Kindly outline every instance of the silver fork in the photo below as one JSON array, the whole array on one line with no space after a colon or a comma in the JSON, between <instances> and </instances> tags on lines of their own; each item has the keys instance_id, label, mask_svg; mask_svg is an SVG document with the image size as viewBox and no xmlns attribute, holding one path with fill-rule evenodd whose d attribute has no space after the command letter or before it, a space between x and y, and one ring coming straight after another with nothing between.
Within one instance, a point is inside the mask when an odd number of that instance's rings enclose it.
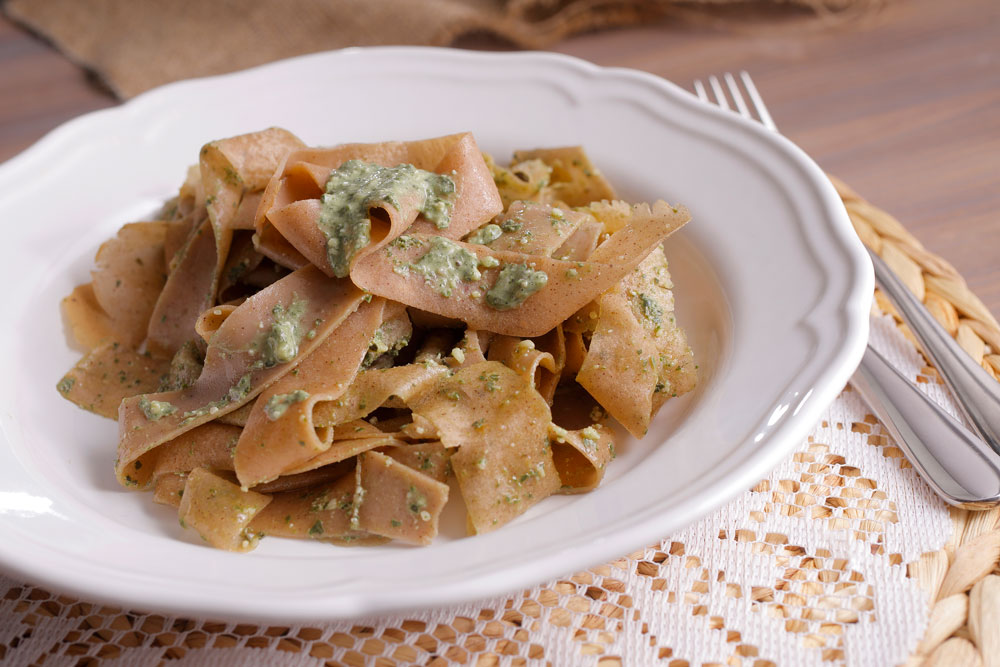
<instances>
[{"instance_id":1,"label":"silver fork","mask_svg":"<svg viewBox=\"0 0 1000 667\"><path fill-rule=\"evenodd\" d=\"M967 355L875 253L869 252L875 268L876 282L895 305L920 342L981 439L928 398L869 344L851 383L902 448L916 469L942 498L951 504L968 509L987 509L1000 504L1000 386ZM715 76L708 77L708 88L699 80L694 81L695 92L702 101L734 112L773 131L779 132L749 73L741 70L739 80L730 72L722 75L725 85ZM740 82L750 101L749 106L741 90Z\"/></svg>"}]
</instances>

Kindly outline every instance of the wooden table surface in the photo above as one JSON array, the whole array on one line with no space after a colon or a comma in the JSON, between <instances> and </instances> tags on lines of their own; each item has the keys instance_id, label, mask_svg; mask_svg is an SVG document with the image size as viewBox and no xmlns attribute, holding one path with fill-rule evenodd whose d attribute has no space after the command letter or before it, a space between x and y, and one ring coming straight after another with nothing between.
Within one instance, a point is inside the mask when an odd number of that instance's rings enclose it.
<instances>
[{"instance_id":1,"label":"wooden table surface","mask_svg":"<svg viewBox=\"0 0 1000 667\"><path fill-rule=\"evenodd\" d=\"M1000 315L1000 4L994 0L892 0L873 17L822 29L784 26L719 28L705 21L668 20L654 25L582 35L557 44L553 49L604 65L625 66L653 72L687 87L692 79L740 68L750 70L782 131L814 157L823 168L840 177L875 204L893 213L931 250L952 262L994 314ZM82 70L45 43L0 16L0 161L11 157L57 125L80 114L118 103Z\"/></svg>"}]
</instances>

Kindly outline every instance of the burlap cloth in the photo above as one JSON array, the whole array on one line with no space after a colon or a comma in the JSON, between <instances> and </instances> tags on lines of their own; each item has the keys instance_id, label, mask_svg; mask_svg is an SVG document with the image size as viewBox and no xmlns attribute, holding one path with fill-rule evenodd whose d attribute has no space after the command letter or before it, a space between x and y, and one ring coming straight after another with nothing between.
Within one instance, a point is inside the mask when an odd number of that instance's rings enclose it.
<instances>
[{"instance_id":1,"label":"burlap cloth","mask_svg":"<svg viewBox=\"0 0 1000 667\"><path fill-rule=\"evenodd\" d=\"M286 57L349 46L376 45L452 45L459 39L474 35L501 40L519 48L542 48L576 32L636 24L701 8L779 6L791 11L806 9L823 18L872 4L872 0L300 0L10 0L3 6L9 16L45 37L76 62L94 72L122 99L170 81L235 71Z\"/></svg>"}]
</instances>

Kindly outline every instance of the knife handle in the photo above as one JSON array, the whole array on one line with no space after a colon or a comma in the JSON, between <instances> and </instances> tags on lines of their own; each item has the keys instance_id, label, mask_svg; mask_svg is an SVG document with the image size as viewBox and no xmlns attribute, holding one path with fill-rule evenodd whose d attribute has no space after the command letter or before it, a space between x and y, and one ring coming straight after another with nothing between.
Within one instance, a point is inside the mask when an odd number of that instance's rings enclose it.
<instances>
[{"instance_id":1,"label":"knife handle","mask_svg":"<svg viewBox=\"0 0 1000 667\"><path fill-rule=\"evenodd\" d=\"M1000 456L939 406L927 397L869 345L851 383L869 405L917 470L937 493L949 503L967 509L988 509L1000 504Z\"/></svg>"},{"instance_id":2,"label":"knife handle","mask_svg":"<svg viewBox=\"0 0 1000 667\"><path fill-rule=\"evenodd\" d=\"M877 254L869 250L874 267L876 281L898 310L902 318L919 341L924 351L952 393L969 422L995 452L1000 453L1000 384L987 374L958 344L939 324L898 277Z\"/></svg>"}]
</instances>

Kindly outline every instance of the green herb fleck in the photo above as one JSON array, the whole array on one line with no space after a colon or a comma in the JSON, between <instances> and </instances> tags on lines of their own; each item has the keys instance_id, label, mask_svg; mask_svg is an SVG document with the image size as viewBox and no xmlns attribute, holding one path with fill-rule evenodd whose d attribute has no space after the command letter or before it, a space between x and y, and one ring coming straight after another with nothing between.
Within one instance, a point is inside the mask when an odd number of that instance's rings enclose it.
<instances>
[{"instance_id":1,"label":"green herb fleck","mask_svg":"<svg viewBox=\"0 0 1000 667\"><path fill-rule=\"evenodd\" d=\"M240 186L243 181L239 174L231 167L226 166L224 172L224 179L226 183L235 186Z\"/></svg>"},{"instance_id":2,"label":"green herb fleck","mask_svg":"<svg viewBox=\"0 0 1000 667\"><path fill-rule=\"evenodd\" d=\"M492 373L488 374L484 372L479 377L479 379L485 382L487 390L491 393L497 391L500 387L500 377L499 373Z\"/></svg>"},{"instance_id":3,"label":"green herb fleck","mask_svg":"<svg viewBox=\"0 0 1000 667\"><path fill-rule=\"evenodd\" d=\"M406 504L409 510L415 514L421 513L427 507L427 499L425 495L417 489L414 485L410 485L406 498Z\"/></svg>"},{"instance_id":4,"label":"green herb fleck","mask_svg":"<svg viewBox=\"0 0 1000 667\"><path fill-rule=\"evenodd\" d=\"M636 306L641 315L649 322L658 328L662 323L662 318L664 311L660 304L646 294L641 293L636 295Z\"/></svg>"},{"instance_id":5,"label":"green herb fleck","mask_svg":"<svg viewBox=\"0 0 1000 667\"><path fill-rule=\"evenodd\" d=\"M523 226L521 221L514 218L510 218L501 222L500 226L503 232L509 233L519 231Z\"/></svg>"}]
</instances>

